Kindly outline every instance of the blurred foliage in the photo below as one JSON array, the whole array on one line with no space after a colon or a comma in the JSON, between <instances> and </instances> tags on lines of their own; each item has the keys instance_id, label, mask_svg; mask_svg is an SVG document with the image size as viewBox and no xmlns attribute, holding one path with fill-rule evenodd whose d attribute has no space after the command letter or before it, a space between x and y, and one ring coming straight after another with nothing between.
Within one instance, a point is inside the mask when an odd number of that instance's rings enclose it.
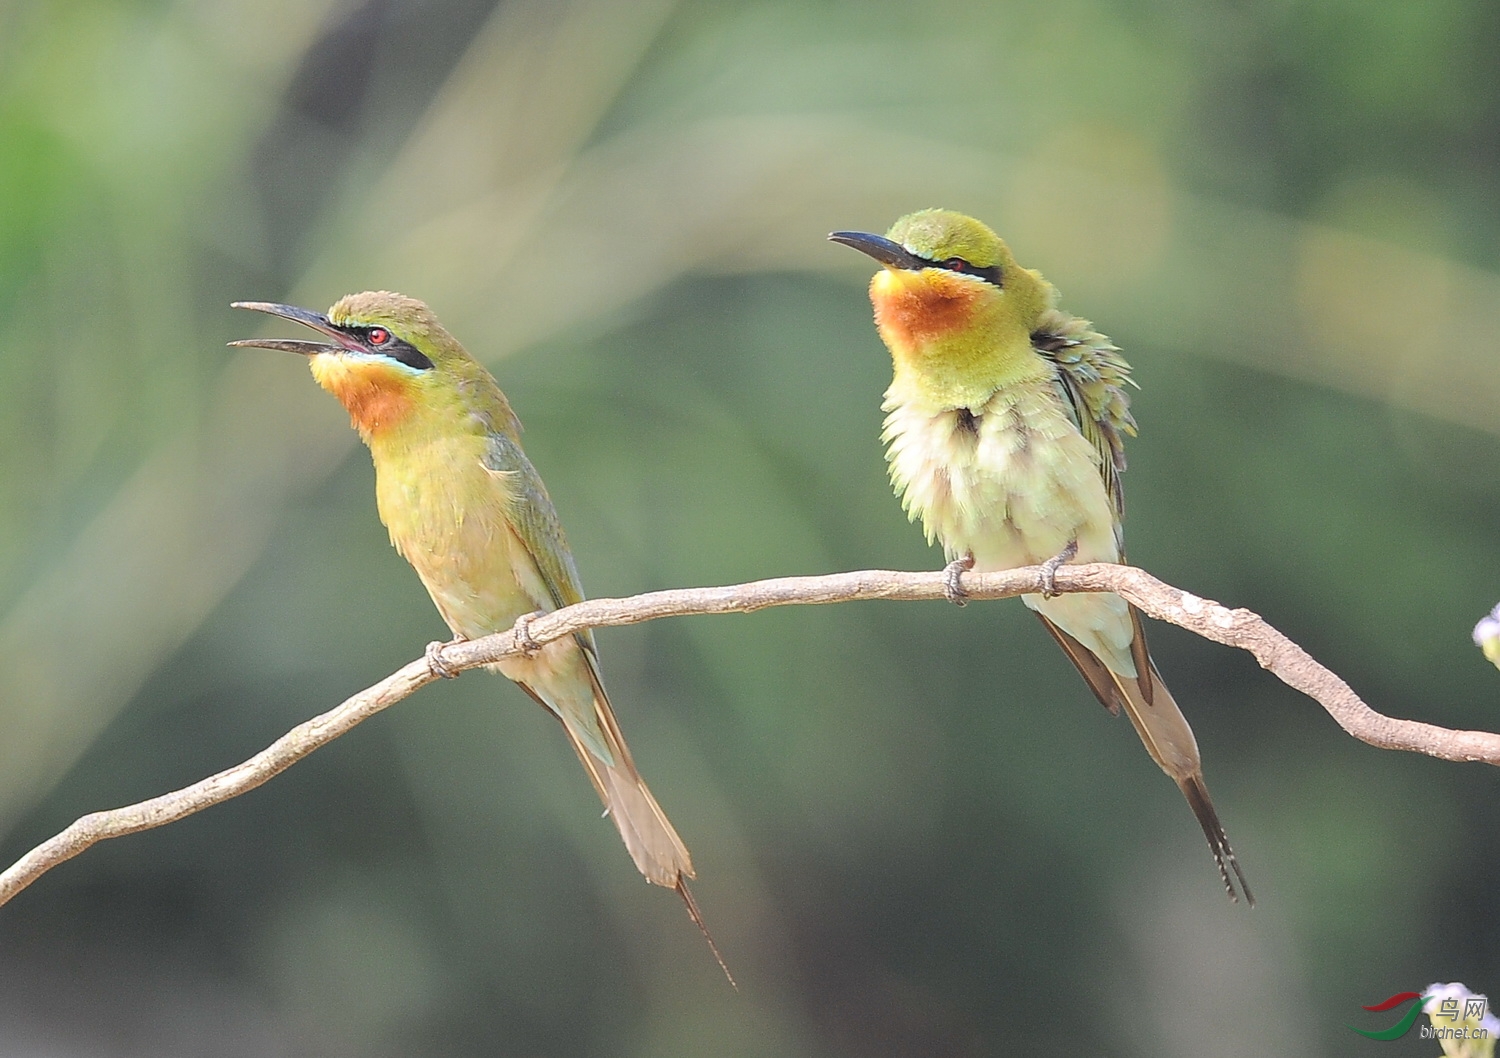
<instances>
[{"instance_id":1,"label":"blurred foliage","mask_svg":"<svg viewBox=\"0 0 1500 1058\"><path fill-rule=\"evenodd\" d=\"M1128 482L1131 558L1174 584L1261 612L1387 711L1453 726L1495 728L1496 684L1468 629L1500 596L1500 366L1500 9L1478 0L1236 3L1153 0L938 0L927 4L710 0L25 1L0 8L0 802L7 861L83 812L155 795L230 764L418 654L443 626L374 517L369 465L338 409L289 358L222 347L259 324L226 304L247 297L325 306L347 291L383 286L426 298L511 393L593 595L861 567L931 568L939 562L888 492L877 438L887 367L863 293L869 263L822 240L834 228L882 229L901 212L937 204L984 216L1128 352L1142 385ZM549 718L503 681L475 676L427 690L253 794L182 823L92 849L0 910L0 1051L8 1055L609 1055L1354 1054L1367 1044L1343 1027L1361 1005L1438 978L1500 989L1495 774L1361 746L1247 659L1166 627L1152 630L1158 659L1197 727L1213 791L1263 906L1252 913L1226 904L1190 816L1124 723L1111 723L1019 604L821 607L655 623L601 634L607 677L642 767L696 855L699 900L743 986L731 994L672 897L642 885Z\"/></svg>"}]
</instances>

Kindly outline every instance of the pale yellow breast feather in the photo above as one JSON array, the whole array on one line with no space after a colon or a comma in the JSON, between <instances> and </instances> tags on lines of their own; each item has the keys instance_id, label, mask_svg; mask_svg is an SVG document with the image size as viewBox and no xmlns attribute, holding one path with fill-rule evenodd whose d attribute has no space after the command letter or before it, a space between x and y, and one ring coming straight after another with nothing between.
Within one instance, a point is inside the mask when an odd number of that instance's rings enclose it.
<instances>
[{"instance_id":1,"label":"pale yellow breast feather","mask_svg":"<svg viewBox=\"0 0 1500 1058\"><path fill-rule=\"evenodd\" d=\"M413 566L451 630L470 638L506 628L520 615L538 608L532 592L517 581L512 553L516 545L506 515L510 500L505 478L486 469L482 462L484 438L470 434L426 438L420 445L390 446L377 454L377 506L395 547Z\"/></svg>"},{"instance_id":2,"label":"pale yellow breast feather","mask_svg":"<svg viewBox=\"0 0 1500 1058\"><path fill-rule=\"evenodd\" d=\"M973 552L978 569L1000 569L1043 562L1077 539L1080 560L1110 560L1117 557L1111 505L1099 470L1098 454L1079 432L1052 380L1028 380L996 390L978 410L934 407L893 385L886 395L884 432L890 476L910 517L922 519L929 540L939 540L951 558Z\"/></svg>"}]
</instances>

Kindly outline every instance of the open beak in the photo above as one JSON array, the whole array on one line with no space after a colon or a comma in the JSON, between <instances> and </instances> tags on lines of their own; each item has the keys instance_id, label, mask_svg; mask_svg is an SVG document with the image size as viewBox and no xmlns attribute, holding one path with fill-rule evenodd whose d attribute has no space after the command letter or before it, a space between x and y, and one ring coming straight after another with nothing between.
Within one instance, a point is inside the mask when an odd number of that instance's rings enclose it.
<instances>
[{"instance_id":1,"label":"open beak","mask_svg":"<svg viewBox=\"0 0 1500 1058\"><path fill-rule=\"evenodd\" d=\"M871 233L841 231L832 233L827 237L830 241L849 246L870 256L890 268L919 271L932 266L930 262L918 257L890 239Z\"/></svg>"},{"instance_id":2,"label":"open beak","mask_svg":"<svg viewBox=\"0 0 1500 1058\"><path fill-rule=\"evenodd\" d=\"M232 303L231 307L261 312L295 321L334 339L334 344L284 339L250 339L228 342L230 347L254 347L278 350L309 356L346 349L358 349L351 339L332 325L326 316L320 313L298 307L274 303L241 301Z\"/></svg>"}]
</instances>

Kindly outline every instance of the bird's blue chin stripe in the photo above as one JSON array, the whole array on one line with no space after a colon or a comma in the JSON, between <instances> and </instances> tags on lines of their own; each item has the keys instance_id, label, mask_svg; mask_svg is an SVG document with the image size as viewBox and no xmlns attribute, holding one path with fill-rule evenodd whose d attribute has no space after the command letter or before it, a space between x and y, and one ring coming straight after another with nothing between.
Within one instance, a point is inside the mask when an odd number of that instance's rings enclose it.
<instances>
[{"instance_id":1,"label":"bird's blue chin stripe","mask_svg":"<svg viewBox=\"0 0 1500 1058\"><path fill-rule=\"evenodd\" d=\"M434 367L431 361L417 350L411 349L412 356L403 357L383 352L379 353L346 349L333 349L327 354L359 363L382 363L398 369L412 376L424 374ZM412 362L419 357L420 363Z\"/></svg>"}]
</instances>

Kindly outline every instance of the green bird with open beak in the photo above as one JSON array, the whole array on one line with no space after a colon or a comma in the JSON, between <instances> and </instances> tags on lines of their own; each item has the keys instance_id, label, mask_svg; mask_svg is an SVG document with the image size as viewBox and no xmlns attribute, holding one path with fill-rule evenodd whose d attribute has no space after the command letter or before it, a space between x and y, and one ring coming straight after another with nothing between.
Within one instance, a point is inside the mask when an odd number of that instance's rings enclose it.
<instances>
[{"instance_id":1,"label":"green bird with open beak","mask_svg":"<svg viewBox=\"0 0 1500 1058\"><path fill-rule=\"evenodd\" d=\"M384 291L352 294L337 301L326 314L280 304L237 301L233 306L286 318L319 332L327 341L253 339L229 343L294 352L308 357L314 379L342 403L374 460L378 512L396 549L414 568L446 623L460 641L503 631L525 616L566 606L584 598L574 560L544 483L520 446L521 425L492 375L453 338L423 301ZM493 665L558 719L640 872L652 883L676 890L713 948L686 880L695 876L689 852L636 769L604 687L593 635L585 631ZM445 672L432 645L427 655L436 672Z\"/></svg>"}]
</instances>

